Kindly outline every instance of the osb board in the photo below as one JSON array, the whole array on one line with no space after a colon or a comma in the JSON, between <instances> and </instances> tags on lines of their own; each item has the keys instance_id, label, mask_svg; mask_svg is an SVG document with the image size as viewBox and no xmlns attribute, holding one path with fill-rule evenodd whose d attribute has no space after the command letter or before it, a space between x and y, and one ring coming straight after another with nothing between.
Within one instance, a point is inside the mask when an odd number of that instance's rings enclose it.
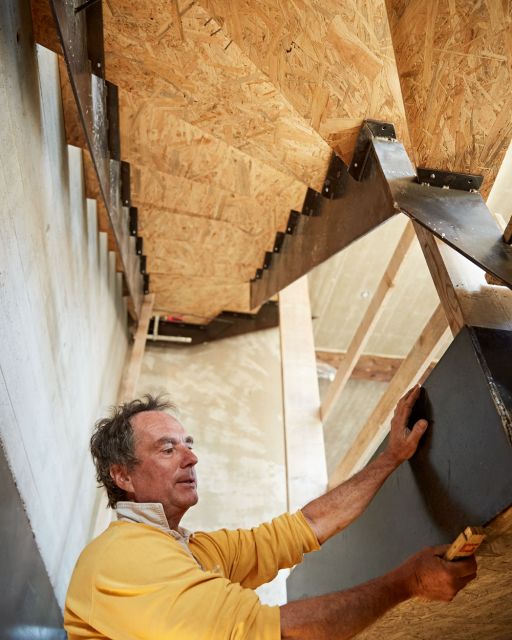
<instances>
[{"instance_id":1,"label":"osb board","mask_svg":"<svg viewBox=\"0 0 512 640\"><path fill-rule=\"evenodd\" d=\"M135 165L131 165L131 188L132 200L139 205L151 205L156 207L172 209L178 213L213 220L220 220L235 225L248 234L259 234L265 230L270 242L274 242L274 229L285 230L290 208L301 209L305 193L304 186L287 178L280 180L279 174L275 174L267 192L256 183L250 190L252 196L237 193L219 188L214 184L200 182Z\"/></svg>"},{"instance_id":2,"label":"osb board","mask_svg":"<svg viewBox=\"0 0 512 640\"><path fill-rule=\"evenodd\" d=\"M512 136L512 3L492 0L453 0L449 2L425 2L421 0L387 0L389 18L412 144L420 165L454 171L481 173L486 177L481 192L488 194Z\"/></svg>"},{"instance_id":3,"label":"osb board","mask_svg":"<svg viewBox=\"0 0 512 640\"><path fill-rule=\"evenodd\" d=\"M122 156L133 165L132 180L132 203L139 207L140 233L144 239L152 290L156 295L156 308L171 313L213 316L223 310L249 311L249 280L262 264L265 251L272 249L276 230L284 230L291 208L301 208L306 186L289 175L279 172L168 112L164 102L146 100L119 90ZM185 274L204 278L201 286L186 282ZM216 279L220 277L229 279L219 287ZM170 282L174 290L170 296ZM211 294L210 283L216 293Z\"/></svg>"},{"instance_id":4,"label":"osb board","mask_svg":"<svg viewBox=\"0 0 512 640\"><path fill-rule=\"evenodd\" d=\"M62 56L62 48L59 40L53 15L48 0L30 0L30 5L32 17L32 24L34 41Z\"/></svg>"},{"instance_id":5,"label":"osb board","mask_svg":"<svg viewBox=\"0 0 512 640\"><path fill-rule=\"evenodd\" d=\"M320 190L331 153L330 148L293 108L283 95L226 34L222 26L198 5L187 0L134 3L128 0L106 3L104 10L105 46L107 78L141 99L153 101L157 109L187 121L207 133L280 171L288 173L307 184Z\"/></svg>"},{"instance_id":6,"label":"osb board","mask_svg":"<svg viewBox=\"0 0 512 640\"><path fill-rule=\"evenodd\" d=\"M246 283L254 276L255 269L261 266L265 250L269 247L267 228L247 230L241 225L228 221L198 218L194 216L184 215L172 210L145 206L139 216L139 230L144 239L144 251L147 256L147 269L153 275L157 273L188 276L200 276L206 279L219 277Z\"/></svg>"},{"instance_id":7,"label":"osb board","mask_svg":"<svg viewBox=\"0 0 512 640\"><path fill-rule=\"evenodd\" d=\"M213 184L217 187L231 192L253 197L264 191L270 200L282 190L292 194L292 200L296 201L296 193L305 194L305 186L293 178L275 170L183 120L175 117L168 111L165 101L140 99L120 89L119 93L120 111L120 127L122 139L122 155L129 161L140 166L207 184Z\"/></svg>"},{"instance_id":8,"label":"osb board","mask_svg":"<svg viewBox=\"0 0 512 640\"><path fill-rule=\"evenodd\" d=\"M200 4L208 11L259 69L264 72L307 122L346 160L350 160L355 140L362 121L365 117L393 121L402 140L406 136L402 100L386 13L384 0L353 0L346 2L331 0L300 0L296 2L276 2L272 0L240 0L235 3L228 0L199 0Z\"/></svg>"},{"instance_id":9,"label":"osb board","mask_svg":"<svg viewBox=\"0 0 512 640\"><path fill-rule=\"evenodd\" d=\"M185 321L200 324L208 321L225 310L245 312L249 310L249 287L246 283L225 279L209 278L156 273L151 275L151 288L156 292L156 302L155 311L183 318Z\"/></svg>"},{"instance_id":10,"label":"osb board","mask_svg":"<svg viewBox=\"0 0 512 640\"><path fill-rule=\"evenodd\" d=\"M512 609L510 605L510 595L512 591L512 532L509 532L483 548L478 558L479 567L477 579L469 585L449 604L421 602L417 600L406 602L390 612L367 631L357 635L358 640L431 640L435 638L448 638L452 640L467 640L475 638L482 640L510 640L512 625Z\"/></svg>"}]
</instances>

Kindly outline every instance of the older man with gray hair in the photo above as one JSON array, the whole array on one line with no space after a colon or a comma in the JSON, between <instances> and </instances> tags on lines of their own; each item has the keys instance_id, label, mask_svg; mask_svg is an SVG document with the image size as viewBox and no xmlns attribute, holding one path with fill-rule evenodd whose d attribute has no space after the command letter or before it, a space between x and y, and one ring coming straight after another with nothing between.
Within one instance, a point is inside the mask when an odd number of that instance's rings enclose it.
<instances>
[{"instance_id":1,"label":"older man with gray hair","mask_svg":"<svg viewBox=\"0 0 512 640\"><path fill-rule=\"evenodd\" d=\"M396 405L387 449L352 478L292 514L284 514L251 530L190 532L179 526L184 515L198 500L193 441L171 411L174 405L150 396L116 407L111 416L98 422L91 440L91 451L96 465L98 481L106 488L110 507L117 510L117 521L84 549L75 568L66 599L65 626L70 640L84 639L210 640L350 639L395 605L415 596L448 601L477 574L474 557L453 564L442 559L446 546L424 549L388 574L348 590L273 607L262 605L253 589L275 577L279 569L292 567L359 516L391 473L413 455L428 424L421 419L409 431L407 422L419 392L418 386L410 390Z\"/></svg>"}]
</instances>

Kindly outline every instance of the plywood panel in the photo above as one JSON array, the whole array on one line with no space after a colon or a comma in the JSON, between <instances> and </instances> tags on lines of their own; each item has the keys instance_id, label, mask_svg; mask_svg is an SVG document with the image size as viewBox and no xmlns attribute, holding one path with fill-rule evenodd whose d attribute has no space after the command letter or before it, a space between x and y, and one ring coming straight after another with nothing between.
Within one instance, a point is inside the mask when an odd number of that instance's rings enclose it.
<instances>
[{"instance_id":1,"label":"plywood panel","mask_svg":"<svg viewBox=\"0 0 512 640\"><path fill-rule=\"evenodd\" d=\"M215 316L225 310L245 312L250 311L249 302L249 288L246 283L235 281L231 279L209 278L156 273L151 276L152 289L157 293L155 310L168 314L181 317L185 321L200 324L207 322Z\"/></svg>"},{"instance_id":2,"label":"plywood panel","mask_svg":"<svg viewBox=\"0 0 512 640\"><path fill-rule=\"evenodd\" d=\"M211 220L222 220L235 224L247 232L266 229L270 233L274 233L273 229L284 230L289 216L290 209L300 209L305 195L305 189L302 184L277 172L261 180L257 168L250 176L245 193L222 188L217 181L209 182L200 175L192 179L142 166L131 165L132 200L138 205L152 205Z\"/></svg>"},{"instance_id":3,"label":"plywood panel","mask_svg":"<svg viewBox=\"0 0 512 640\"><path fill-rule=\"evenodd\" d=\"M127 0L120 0L105 5L104 15L106 66L108 78L135 96L157 102L160 109L185 120L211 135L283 172L289 173L309 185L320 189L330 156L330 148L312 127L306 123L264 73L259 70L230 38L222 26L198 4L180 0L173 4L164 0L148 3L134 3ZM165 130L159 129L159 139Z\"/></svg>"},{"instance_id":4,"label":"plywood panel","mask_svg":"<svg viewBox=\"0 0 512 640\"><path fill-rule=\"evenodd\" d=\"M297 2L276 2L269 0L254 2L243 0L233 3L228 0L200 0L200 4L221 24L225 25L227 32L259 69L265 72L302 117L345 159L350 159L354 143L363 118L385 119L394 122L400 138L405 136L402 101L385 7L384 0L354 0L347 2L304 0Z\"/></svg>"},{"instance_id":5,"label":"plywood panel","mask_svg":"<svg viewBox=\"0 0 512 640\"><path fill-rule=\"evenodd\" d=\"M293 178L273 169L209 135L147 102L120 90L122 145L124 158L134 163L133 179L134 185L133 204L139 205L140 233L144 239L152 290L156 295L155 308L167 312L212 317L224 309L249 311L249 281L261 264L265 251L272 248L276 230L284 230L291 208L301 208L306 186ZM195 277L193 284L186 282L186 274ZM218 286L218 278L224 279L226 285ZM174 290L170 297L171 283Z\"/></svg>"},{"instance_id":6,"label":"plywood panel","mask_svg":"<svg viewBox=\"0 0 512 640\"><path fill-rule=\"evenodd\" d=\"M512 38L512 7L510 3L491 0L454 0L450 2L423 2L419 0L387 0L389 18L411 140L417 159L417 164L452 171L481 173L486 177L481 192L486 194L492 185L512 136Z\"/></svg>"}]
</instances>

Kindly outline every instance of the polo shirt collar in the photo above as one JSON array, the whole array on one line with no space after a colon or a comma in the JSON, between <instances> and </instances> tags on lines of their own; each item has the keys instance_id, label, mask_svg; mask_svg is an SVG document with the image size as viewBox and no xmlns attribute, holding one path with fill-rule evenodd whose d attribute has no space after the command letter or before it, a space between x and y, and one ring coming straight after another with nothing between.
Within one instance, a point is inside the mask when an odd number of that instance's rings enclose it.
<instances>
[{"instance_id":1,"label":"polo shirt collar","mask_svg":"<svg viewBox=\"0 0 512 640\"><path fill-rule=\"evenodd\" d=\"M180 527L176 530L170 528L162 505L161 503L140 503L128 501L118 501L116 507L116 511L117 519L121 521L144 524L153 526L169 534L180 542L188 543L192 533L186 529Z\"/></svg>"}]
</instances>

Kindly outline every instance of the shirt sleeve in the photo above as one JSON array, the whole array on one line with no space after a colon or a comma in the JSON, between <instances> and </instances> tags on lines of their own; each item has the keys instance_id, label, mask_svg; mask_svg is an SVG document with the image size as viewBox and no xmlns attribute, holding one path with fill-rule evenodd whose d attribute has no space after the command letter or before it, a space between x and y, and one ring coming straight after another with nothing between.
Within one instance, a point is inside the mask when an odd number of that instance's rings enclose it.
<instances>
[{"instance_id":1,"label":"shirt sleeve","mask_svg":"<svg viewBox=\"0 0 512 640\"><path fill-rule=\"evenodd\" d=\"M233 531L224 529L211 533L197 532L190 541L190 547L193 554L205 569L220 571L226 578L243 586L253 589L271 580L276 576L279 569L292 567L302 561L304 553L320 549L317 538L300 510L294 514L284 514L270 522L248 530L239 529Z\"/></svg>"}]
</instances>

